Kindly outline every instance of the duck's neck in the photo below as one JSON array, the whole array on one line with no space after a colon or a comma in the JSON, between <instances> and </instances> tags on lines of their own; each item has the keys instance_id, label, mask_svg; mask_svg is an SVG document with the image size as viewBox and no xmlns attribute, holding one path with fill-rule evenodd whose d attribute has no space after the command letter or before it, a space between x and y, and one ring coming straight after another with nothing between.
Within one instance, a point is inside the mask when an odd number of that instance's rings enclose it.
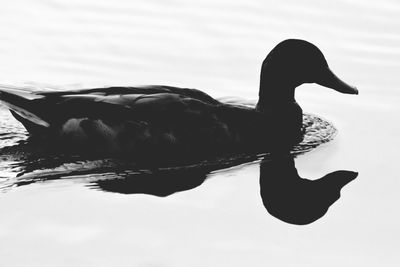
<instances>
[{"instance_id":1,"label":"duck's neck","mask_svg":"<svg viewBox=\"0 0 400 267\"><path fill-rule=\"evenodd\" d=\"M268 77L262 75L261 79L259 96L259 100L256 107L256 111L263 113L266 119L266 128L274 143L275 148L279 150L284 149L288 150L295 144L301 141L303 137L302 124L302 108L296 103L294 95L296 84L288 82L282 75L272 75Z\"/></svg>"},{"instance_id":2,"label":"duck's neck","mask_svg":"<svg viewBox=\"0 0 400 267\"><path fill-rule=\"evenodd\" d=\"M261 77L259 95L259 100L256 107L257 111L266 112L271 109L278 109L285 108L285 106L296 103L294 94L296 85L292 84L286 80L280 75L267 75L262 72Z\"/></svg>"}]
</instances>

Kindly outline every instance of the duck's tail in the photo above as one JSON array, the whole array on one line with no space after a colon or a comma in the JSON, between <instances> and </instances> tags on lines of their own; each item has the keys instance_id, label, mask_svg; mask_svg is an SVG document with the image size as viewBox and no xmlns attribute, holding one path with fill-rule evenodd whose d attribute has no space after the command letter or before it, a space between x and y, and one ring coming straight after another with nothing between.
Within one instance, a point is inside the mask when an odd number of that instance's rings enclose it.
<instances>
[{"instance_id":1,"label":"duck's tail","mask_svg":"<svg viewBox=\"0 0 400 267\"><path fill-rule=\"evenodd\" d=\"M38 104L35 100L43 98L43 96L27 89L10 86L0 85L0 100L4 105L8 107L14 117L23 124L26 129L32 134L42 132L50 126L49 122L48 122L39 116L37 111L38 109Z\"/></svg>"}]
</instances>

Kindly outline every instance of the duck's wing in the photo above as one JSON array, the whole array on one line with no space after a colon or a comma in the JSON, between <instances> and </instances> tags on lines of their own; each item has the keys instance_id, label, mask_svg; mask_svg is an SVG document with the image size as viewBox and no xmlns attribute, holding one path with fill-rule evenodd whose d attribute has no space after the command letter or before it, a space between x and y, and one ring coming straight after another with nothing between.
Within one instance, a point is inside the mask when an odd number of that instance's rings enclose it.
<instances>
[{"instance_id":1,"label":"duck's wing","mask_svg":"<svg viewBox=\"0 0 400 267\"><path fill-rule=\"evenodd\" d=\"M113 122L124 121L143 121L150 122L169 123L173 120L178 120L183 116L187 119L196 114L207 114L207 108L221 103L199 90L164 86L129 87L116 87L87 89L68 91L28 91L23 89L0 86L0 100L10 109L12 113L27 129L31 133L43 132L50 128L59 127L70 119L79 118L100 119Z\"/></svg>"},{"instance_id":2,"label":"duck's wing","mask_svg":"<svg viewBox=\"0 0 400 267\"><path fill-rule=\"evenodd\" d=\"M175 87L170 86L158 85L148 85L150 86L126 87L109 87L88 89L84 89L64 91L36 91L35 94L44 96L49 97L57 97L71 95L81 95L104 96L127 95L139 95L166 94L175 94L186 97L198 100L206 103L213 104L219 104L220 102L216 100L209 95L201 91L196 89Z\"/></svg>"}]
</instances>

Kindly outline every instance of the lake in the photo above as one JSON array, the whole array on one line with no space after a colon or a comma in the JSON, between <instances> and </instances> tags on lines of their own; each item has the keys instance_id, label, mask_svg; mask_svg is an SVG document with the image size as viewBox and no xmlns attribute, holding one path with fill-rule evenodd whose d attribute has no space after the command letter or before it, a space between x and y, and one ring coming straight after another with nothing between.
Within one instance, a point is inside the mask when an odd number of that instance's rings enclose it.
<instances>
[{"instance_id":1,"label":"lake","mask_svg":"<svg viewBox=\"0 0 400 267\"><path fill-rule=\"evenodd\" d=\"M345 95L314 84L301 85L296 91L296 99L305 112L315 114L332 123L338 129L333 140L295 158L294 162L300 176L315 179L337 170L346 170L359 173L357 178L342 189L340 199L331 206L325 216L312 223L300 226L286 223L270 215L264 207L260 194L260 160L254 159L244 165L234 162L226 169L202 173L197 184L188 185L177 192L146 194L134 192L122 194L102 189L102 181L119 174L113 167L113 162L92 162L85 172L74 173L77 165L64 165L55 158L50 167L34 160L22 170L27 151L2 152L0 166L0 259L4 266L326 266L399 266L400 215L398 210L400 182L396 171L400 129L398 125L400 112L398 91L400 59L400 4L394 0L376 1L343 0L339 1L230 1L224 0L204 1L160 0L138 1L49 0L35 1L9 1L0 11L0 83L45 88L73 89L96 86L161 84L200 89L215 97L237 97L253 105L258 97L259 75L262 60L276 44L289 37L309 40L322 50L331 68L344 80L358 87L359 96ZM1 106L0 144L4 149L26 138L26 130ZM90 172L99 167L112 166L102 172ZM23 179L19 176L21 172L29 175Z\"/></svg>"}]
</instances>

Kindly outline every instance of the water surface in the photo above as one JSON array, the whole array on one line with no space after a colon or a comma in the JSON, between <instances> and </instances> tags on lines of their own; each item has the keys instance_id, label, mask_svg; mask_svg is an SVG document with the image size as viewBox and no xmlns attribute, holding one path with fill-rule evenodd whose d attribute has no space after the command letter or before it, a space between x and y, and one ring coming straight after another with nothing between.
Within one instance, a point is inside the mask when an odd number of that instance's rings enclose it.
<instances>
[{"instance_id":1,"label":"water surface","mask_svg":"<svg viewBox=\"0 0 400 267\"><path fill-rule=\"evenodd\" d=\"M119 194L99 189L104 176L116 175L116 171L92 172L73 174L63 172L54 179L36 180L35 167L24 174L32 175L21 181L36 182L10 188L19 177L21 162L15 159L26 154L2 153L1 174L6 190L0 194L0 258L3 265L12 266L319 266L393 266L399 265L398 248L400 218L398 210L400 184L397 177L399 102L398 94L400 55L400 5L395 1L284 1L140 1L75 1L53 0L32 2L21 0L6 3L0 11L0 70L2 83L64 88L68 89L93 86L163 84L201 89L215 97L238 96L253 103L257 97L260 65L267 53L280 41L287 38L303 38L317 45L324 53L332 69L341 77L359 88L360 96L348 96L314 85L304 85L297 89L296 97L304 111L320 116L333 124L338 130L334 140L295 158L295 165L301 177L316 178L337 170L359 171L359 177L342 189L342 197L332 205L324 217L306 226L296 226L282 222L268 213L262 203L259 184L260 172L259 161L209 173L199 173L193 184L165 197L148 194ZM4 110L0 110L3 149L26 137L25 132ZM75 169L77 165L66 165L61 170ZM55 170L44 166L42 170Z\"/></svg>"}]
</instances>

